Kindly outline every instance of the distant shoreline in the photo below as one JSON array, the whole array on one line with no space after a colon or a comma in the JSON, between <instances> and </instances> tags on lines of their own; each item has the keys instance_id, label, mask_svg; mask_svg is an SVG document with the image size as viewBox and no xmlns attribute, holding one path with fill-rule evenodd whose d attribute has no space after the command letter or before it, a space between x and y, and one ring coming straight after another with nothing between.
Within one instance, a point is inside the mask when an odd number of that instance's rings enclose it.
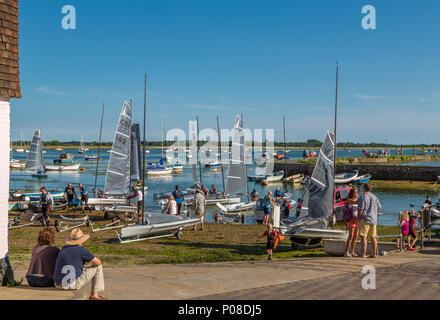
<instances>
[{"instance_id":1,"label":"distant shoreline","mask_svg":"<svg viewBox=\"0 0 440 320\"><path fill-rule=\"evenodd\" d=\"M386 149L386 147L338 147L338 150L375 150ZM72 145L50 146L45 146L43 143L43 149L55 149L59 148L64 149L78 149L81 148L77 145ZM298 147L287 146L286 149L293 150L319 150L321 147L302 146ZM411 150L415 149L417 151L424 148L420 146L415 146L413 147L402 147L404 148L396 147L388 147L388 149L393 150ZM29 146L12 146L12 150L19 149L23 149L27 150ZM94 145L90 146L84 146L84 148L89 149L98 149L98 145ZM161 149L161 146L148 146L147 149ZM99 147L102 149L110 149L113 147L109 145ZM285 149L283 146L275 146L274 149L279 150ZM200 148L211 148L213 147L203 146ZM423 149L433 149L433 147L426 147ZM254 149L258 149L257 147L251 147ZM167 149L167 147L165 146L162 148ZM262 147L263 151L266 148ZM184 148L189 148L188 146Z\"/></svg>"}]
</instances>

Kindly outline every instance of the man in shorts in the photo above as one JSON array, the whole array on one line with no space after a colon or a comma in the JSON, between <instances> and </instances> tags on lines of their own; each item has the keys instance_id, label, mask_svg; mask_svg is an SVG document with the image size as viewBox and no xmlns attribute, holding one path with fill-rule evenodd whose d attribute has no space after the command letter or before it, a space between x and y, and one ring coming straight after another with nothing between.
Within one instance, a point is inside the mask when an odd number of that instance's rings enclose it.
<instances>
[{"instance_id":1,"label":"man in shorts","mask_svg":"<svg viewBox=\"0 0 440 320\"><path fill-rule=\"evenodd\" d=\"M197 190L195 196L195 218L200 218L201 220L201 228L200 230L204 231L204 217L206 201L204 194L199 190ZM196 231L196 224L194 227L194 231Z\"/></svg>"},{"instance_id":2,"label":"man in shorts","mask_svg":"<svg viewBox=\"0 0 440 320\"><path fill-rule=\"evenodd\" d=\"M179 185L176 185L175 187L175 191L172 192L172 194L176 202L177 206L177 215L180 215L182 206L184 199L184 194L180 189Z\"/></svg>"},{"instance_id":3,"label":"man in shorts","mask_svg":"<svg viewBox=\"0 0 440 320\"><path fill-rule=\"evenodd\" d=\"M377 233L376 228L378 215L381 209L381 205L377 197L372 193L372 186L368 183L363 186L363 193L358 202L359 231L361 239L362 245L362 253L361 257L366 258L367 244L367 236L371 238L372 252L371 258L377 258Z\"/></svg>"},{"instance_id":4,"label":"man in shorts","mask_svg":"<svg viewBox=\"0 0 440 320\"><path fill-rule=\"evenodd\" d=\"M85 205L86 205L90 212L92 211L89 205L88 204L88 192L86 186L82 184L80 184L79 187L79 189L81 197L80 201L81 203L82 213L84 213Z\"/></svg>"}]
</instances>

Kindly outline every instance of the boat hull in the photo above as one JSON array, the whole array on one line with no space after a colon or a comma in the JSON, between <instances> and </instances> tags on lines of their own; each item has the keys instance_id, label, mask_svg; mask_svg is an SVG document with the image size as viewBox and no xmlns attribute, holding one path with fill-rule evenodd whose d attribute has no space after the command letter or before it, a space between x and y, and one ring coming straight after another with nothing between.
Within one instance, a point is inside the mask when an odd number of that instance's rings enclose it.
<instances>
[{"instance_id":1,"label":"boat hull","mask_svg":"<svg viewBox=\"0 0 440 320\"><path fill-rule=\"evenodd\" d=\"M78 171L80 164L74 164L76 165L64 166L51 166L49 165L45 167L45 170L48 171L56 171L60 172L71 171Z\"/></svg>"},{"instance_id":2,"label":"boat hull","mask_svg":"<svg viewBox=\"0 0 440 320\"><path fill-rule=\"evenodd\" d=\"M344 256L346 247L346 242L342 240L324 239L324 249L326 253L332 256L337 256L341 257ZM378 251L379 253L384 251L387 252L399 251L395 243L378 242ZM355 250L354 250L356 254L360 256L362 253L362 247L360 242L356 242ZM366 255L372 255L372 248L370 243L368 242Z\"/></svg>"},{"instance_id":3,"label":"boat hull","mask_svg":"<svg viewBox=\"0 0 440 320\"><path fill-rule=\"evenodd\" d=\"M129 239L139 237L146 237L155 235L159 235L165 233L173 234L185 227L192 226L196 225L200 223L200 219L184 219L180 217L176 216L155 214L153 215L146 215L145 220L148 224L139 224L123 228L120 230L119 237L121 239Z\"/></svg>"}]
</instances>

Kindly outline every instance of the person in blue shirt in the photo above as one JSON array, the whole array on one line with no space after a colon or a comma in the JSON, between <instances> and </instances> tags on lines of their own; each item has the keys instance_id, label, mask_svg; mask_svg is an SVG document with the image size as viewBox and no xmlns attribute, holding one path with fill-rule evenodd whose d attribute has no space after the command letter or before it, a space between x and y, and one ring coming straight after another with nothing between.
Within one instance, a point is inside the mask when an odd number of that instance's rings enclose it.
<instances>
[{"instance_id":1,"label":"person in blue shirt","mask_svg":"<svg viewBox=\"0 0 440 320\"><path fill-rule=\"evenodd\" d=\"M273 202L272 193L273 192L269 192L263 199L263 207L264 215L263 224L266 225L269 223L269 219L271 211L271 206Z\"/></svg>"},{"instance_id":2,"label":"person in blue shirt","mask_svg":"<svg viewBox=\"0 0 440 320\"><path fill-rule=\"evenodd\" d=\"M89 235L83 233L80 228L75 228L65 240L66 245L60 251L56 260L55 269L53 280L56 288L64 290L79 290L91 281L92 286L92 290L89 300L107 300L98 293L104 291L104 278L102 262L92 254L85 248L84 249L83 244L89 237Z\"/></svg>"},{"instance_id":3,"label":"person in blue shirt","mask_svg":"<svg viewBox=\"0 0 440 320\"><path fill-rule=\"evenodd\" d=\"M79 185L79 191L81 196L80 203L81 201L82 213L84 213L85 206L85 204L90 212L92 211L91 208L88 203L88 192L86 186L82 184Z\"/></svg>"},{"instance_id":4,"label":"person in blue shirt","mask_svg":"<svg viewBox=\"0 0 440 320\"><path fill-rule=\"evenodd\" d=\"M177 204L177 215L180 215L181 209L184 199L184 194L180 189L179 185L177 185L176 184L175 189L172 193L173 196Z\"/></svg>"}]
</instances>

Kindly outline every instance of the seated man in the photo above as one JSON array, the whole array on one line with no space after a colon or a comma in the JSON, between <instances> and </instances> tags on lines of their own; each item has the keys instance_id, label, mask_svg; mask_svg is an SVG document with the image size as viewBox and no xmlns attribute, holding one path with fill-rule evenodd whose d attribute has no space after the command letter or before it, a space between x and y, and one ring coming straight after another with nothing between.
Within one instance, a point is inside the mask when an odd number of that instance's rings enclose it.
<instances>
[{"instance_id":1,"label":"seated man","mask_svg":"<svg viewBox=\"0 0 440 320\"><path fill-rule=\"evenodd\" d=\"M277 198L281 198L285 195L284 194L281 190L280 187L277 187L276 191L274 193L274 197Z\"/></svg>"},{"instance_id":2,"label":"seated man","mask_svg":"<svg viewBox=\"0 0 440 320\"><path fill-rule=\"evenodd\" d=\"M60 250L54 245L55 239L55 230L51 227L45 227L40 232L37 242L32 251L32 256L28 271L26 275L28 284L32 287L53 287L54 285L53 277L57 258Z\"/></svg>"},{"instance_id":3,"label":"seated man","mask_svg":"<svg viewBox=\"0 0 440 320\"><path fill-rule=\"evenodd\" d=\"M207 186L202 185L202 191L206 197L207 196L208 196L210 192L209 191L206 187Z\"/></svg>"},{"instance_id":4,"label":"seated man","mask_svg":"<svg viewBox=\"0 0 440 320\"><path fill-rule=\"evenodd\" d=\"M58 289L69 290L78 290L91 281L92 283L92 290L89 300L106 300L97 293L103 291L104 291L104 279L102 262L81 245L89 238L89 235L84 234L80 228L75 228L65 240L66 244L61 250L56 261L54 280L55 285ZM92 265L88 267L83 266L88 262Z\"/></svg>"}]
</instances>

